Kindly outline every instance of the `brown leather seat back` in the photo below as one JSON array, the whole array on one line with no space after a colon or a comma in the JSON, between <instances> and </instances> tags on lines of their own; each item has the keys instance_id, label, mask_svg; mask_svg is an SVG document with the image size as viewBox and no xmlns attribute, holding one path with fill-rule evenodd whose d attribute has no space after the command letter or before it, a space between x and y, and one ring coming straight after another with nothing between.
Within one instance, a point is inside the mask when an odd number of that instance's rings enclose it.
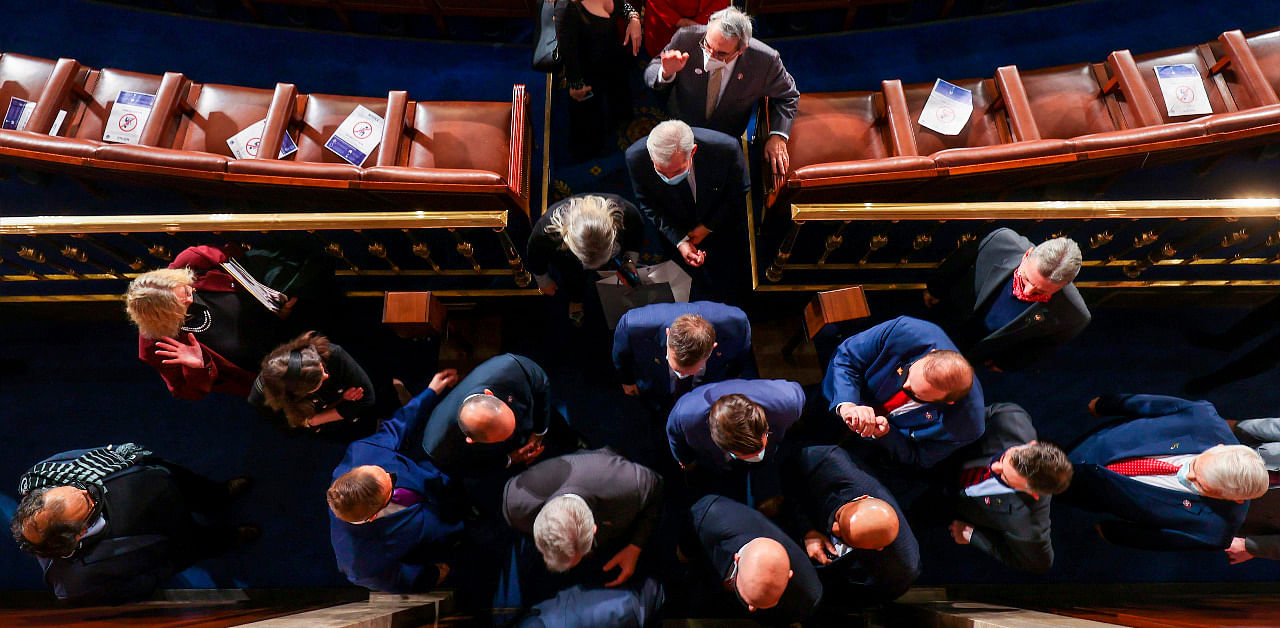
<instances>
[{"instance_id":1,"label":"brown leather seat back","mask_svg":"<svg viewBox=\"0 0 1280 628\"><path fill-rule=\"evenodd\" d=\"M105 68L98 72L97 80L89 79L93 84L90 90L91 99L86 105L84 114L78 126L67 134L71 137L100 141L103 135L104 127L112 105L121 91L130 91L151 94L158 92L162 77L158 75L144 74Z\"/></svg>"},{"instance_id":2,"label":"brown leather seat back","mask_svg":"<svg viewBox=\"0 0 1280 628\"><path fill-rule=\"evenodd\" d=\"M1029 71L1018 71L1042 139L1067 139L1083 135L1116 130L1091 64L1083 63Z\"/></svg>"},{"instance_id":3,"label":"brown leather seat back","mask_svg":"<svg viewBox=\"0 0 1280 628\"><path fill-rule=\"evenodd\" d=\"M1157 109L1165 123L1192 120L1198 115L1170 117L1168 112L1155 70L1156 66L1183 64L1193 65L1198 70L1213 113L1224 113L1232 110L1224 102L1206 63L1195 46L1176 50L1134 57L1135 63Z\"/></svg>"},{"instance_id":4,"label":"brown leather seat back","mask_svg":"<svg viewBox=\"0 0 1280 628\"><path fill-rule=\"evenodd\" d=\"M39 58L13 53L2 53L0 57L0 117L7 108L11 99L14 97L33 102L37 101L56 64L54 60Z\"/></svg>"},{"instance_id":5,"label":"brown leather seat back","mask_svg":"<svg viewBox=\"0 0 1280 628\"><path fill-rule=\"evenodd\" d=\"M881 158L893 156L885 140L883 102L879 92L857 92L817 93L802 94L791 132L792 141L788 142L791 168L795 169L816 164Z\"/></svg>"},{"instance_id":6,"label":"brown leather seat back","mask_svg":"<svg viewBox=\"0 0 1280 628\"><path fill-rule=\"evenodd\" d=\"M904 87L904 94L907 102L910 120L915 133L919 155L928 155L944 149L995 145L1003 143L1008 134L1005 118L1002 111L992 111L990 106L997 96L994 81L987 79L971 79L952 83L973 92L973 111L968 122L958 135L950 136L943 135L920 125L918 121L921 112L933 88L933 83L919 84Z\"/></svg>"},{"instance_id":7,"label":"brown leather seat back","mask_svg":"<svg viewBox=\"0 0 1280 628\"><path fill-rule=\"evenodd\" d=\"M1246 40L1263 73L1275 93L1280 94L1280 29L1250 37Z\"/></svg>"},{"instance_id":8,"label":"brown leather seat back","mask_svg":"<svg viewBox=\"0 0 1280 628\"><path fill-rule=\"evenodd\" d=\"M265 118L275 90L251 88L218 84L206 84L195 88L191 99L192 113L182 116L174 148L233 156L225 141L250 125Z\"/></svg>"},{"instance_id":9,"label":"brown leather seat back","mask_svg":"<svg viewBox=\"0 0 1280 628\"><path fill-rule=\"evenodd\" d=\"M295 161L321 163L348 164L345 160L324 146L338 127L359 104L385 118L387 102L386 98L375 98L314 94L305 96L305 109L301 128L297 130L296 139L298 150L291 159ZM371 166L377 163L377 158L381 145L365 158L364 166ZM291 135L295 134L291 126Z\"/></svg>"},{"instance_id":10,"label":"brown leather seat back","mask_svg":"<svg viewBox=\"0 0 1280 628\"><path fill-rule=\"evenodd\" d=\"M412 127L408 142L402 142L401 154L397 158L395 164L418 168L472 169L489 171L507 177L510 151L511 104L502 102L418 102L412 109Z\"/></svg>"}]
</instances>

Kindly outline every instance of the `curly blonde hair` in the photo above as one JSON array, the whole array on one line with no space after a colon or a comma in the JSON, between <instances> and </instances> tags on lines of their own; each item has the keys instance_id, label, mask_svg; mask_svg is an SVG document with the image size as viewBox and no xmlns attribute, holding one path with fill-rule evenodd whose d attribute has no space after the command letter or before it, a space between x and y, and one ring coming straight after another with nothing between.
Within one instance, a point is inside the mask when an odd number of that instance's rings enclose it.
<instances>
[{"instance_id":1,"label":"curly blonde hair","mask_svg":"<svg viewBox=\"0 0 1280 628\"><path fill-rule=\"evenodd\" d=\"M550 217L547 233L559 236L562 241L562 247L567 249L580 260L585 268L594 269L601 267L619 252L618 236L623 224L623 210L613 199L595 195L583 195L571 198Z\"/></svg>"},{"instance_id":2,"label":"curly blonde hair","mask_svg":"<svg viewBox=\"0 0 1280 628\"><path fill-rule=\"evenodd\" d=\"M195 283L195 274L188 267L179 269L160 269L141 274L130 283L124 296L126 312L133 323L145 337L153 339L177 335L186 315L186 309L174 292L175 288Z\"/></svg>"}]
</instances>

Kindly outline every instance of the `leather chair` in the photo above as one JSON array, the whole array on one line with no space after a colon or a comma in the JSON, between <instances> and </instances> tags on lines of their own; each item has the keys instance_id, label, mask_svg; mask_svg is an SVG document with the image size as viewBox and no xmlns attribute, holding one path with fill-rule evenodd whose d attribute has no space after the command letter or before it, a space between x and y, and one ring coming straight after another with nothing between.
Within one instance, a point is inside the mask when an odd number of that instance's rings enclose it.
<instances>
[{"instance_id":1,"label":"leather chair","mask_svg":"<svg viewBox=\"0 0 1280 628\"><path fill-rule=\"evenodd\" d=\"M1280 114L1280 100L1257 59L1241 31L1234 30L1222 33L1215 42L1211 42L1201 49L1202 54L1214 61L1210 71L1236 106L1237 112L1211 116L1207 121L1207 133L1229 136L1229 141L1239 141L1247 138L1273 134L1277 132L1272 126L1280 123L1276 116Z\"/></svg>"},{"instance_id":2,"label":"leather chair","mask_svg":"<svg viewBox=\"0 0 1280 628\"><path fill-rule=\"evenodd\" d=\"M0 149L11 149L36 153L47 153L51 143L46 140L60 110L69 110L58 132L63 132L77 111L71 96L73 90L82 90L89 71L73 59L49 60L12 53L2 53L0 57L0 107L7 108L13 97L37 103L23 130L0 130ZM81 154L69 156L82 158L88 154L86 150ZM22 156L39 158L39 154Z\"/></svg>"}]
</instances>

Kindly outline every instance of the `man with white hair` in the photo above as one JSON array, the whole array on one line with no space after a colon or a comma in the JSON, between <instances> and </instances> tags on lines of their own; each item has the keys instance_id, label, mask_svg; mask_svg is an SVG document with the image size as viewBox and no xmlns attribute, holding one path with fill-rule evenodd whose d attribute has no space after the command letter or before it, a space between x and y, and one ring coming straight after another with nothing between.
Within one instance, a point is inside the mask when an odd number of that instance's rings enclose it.
<instances>
[{"instance_id":1,"label":"man with white hair","mask_svg":"<svg viewBox=\"0 0 1280 628\"><path fill-rule=\"evenodd\" d=\"M573 579L581 582L602 583L609 587L624 584L634 573L640 556L658 522L662 499L662 478L652 470L627 460L608 448L578 452L541 462L509 480L504 489L503 512L507 522L516 530L532 537L548 570L554 573L573 571Z\"/></svg>"},{"instance_id":2,"label":"man with white hair","mask_svg":"<svg viewBox=\"0 0 1280 628\"><path fill-rule=\"evenodd\" d=\"M933 309L932 318L946 329L950 336L974 364L998 370L1018 370L1044 357L1079 334L1090 323L1091 315L1073 282L1082 264L1081 248L1073 241L1064 237L1051 239L1038 245L1008 228L994 230L979 243L969 243L950 255L939 267L924 294L925 304Z\"/></svg>"},{"instance_id":3,"label":"man with white hair","mask_svg":"<svg viewBox=\"0 0 1280 628\"><path fill-rule=\"evenodd\" d=\"M1262 458L1253 449L1239 444L1229 425L1218 414L1211 403L1157 395L1106 395L1089 402L1091 414L1104 418L1099 427L1068 453L1074 469L1070 488L1059 498L1066 503L1116 516L1099 524L1098 531L1109 542L1147 550L1227 549L1244 520L1249 500L1261 497L1268 490L1268 474Z\"/></svg>"},{"instance_id":4,"label":"man with white hair","mask_svg":"<svg viewBox=\"0 0 1280 628\"><path fill-rule=\"evenodd\" d=\"M687 26L678 30L664 50L652 59L645 73L645 83L658 92L670 91L669 110L672 117L686 122L692 126L715 130L737 138L746 130L754 105L767 96L769 100L769 137L763 150L775 177L785 176L789 165L787 143L800 96L794 81L783 65L777 51L752 37L751 18L738 9L731 6L712 14L708 24Z\"/></svg>"},{"instance_id":5,"label":"man with white hair","mask_svg":"<svg viewBox=\"0 0 1280 628\"><path fill-rule=\"evenodd\" d=\"M729 292L747 276L746 197L751 185L746 161L736 139L716 131L693 127L681 121L673 120L658 124L647 137L637 141L626 152L626 161L637 204L667 240L667 251L692 270L705 266L712 283Z\"/></svg>"}]
</instances>

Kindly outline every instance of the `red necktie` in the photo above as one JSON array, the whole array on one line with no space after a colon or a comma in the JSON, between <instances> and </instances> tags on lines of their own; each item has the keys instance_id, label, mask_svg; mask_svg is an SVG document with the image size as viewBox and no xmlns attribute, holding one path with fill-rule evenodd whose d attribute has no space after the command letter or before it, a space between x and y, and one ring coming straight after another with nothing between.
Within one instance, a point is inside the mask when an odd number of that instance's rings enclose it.
<instances>
[{"instance_id":1,"label":"red necktie","mask_svg":"<svg viewBox=\"0 0 1280 628\"><path fill-rule=\"evenodd\" d=\"M886 417L894 410L902 406L911 400L904 390L900 390L886 401L879 410L878 414Z\"/></svg>"},{"instance_id":2,"label":"red necktie","mask_svg":"<svg viewBox=\"0 0 1280 628\"><path fill-rule=\"evenodd\" d=\"M960 477L960 482L961 490L990 479L993 475L989 466L981 466L968 469L962 471Z\"/></svg>"},{"instance_id":3,"label":"red necktie","mask_svg":"<svg viewBox=\"0 0 1280 628\"><path fill-rule=\"evenodd\" d=\"M1177 473L1180 467L1176 465L1152 458L1131 458L1107 465L1106 468L1121 475L1130 476L1153 475L1172 475Z\"/></svg>"}]
</instances>

